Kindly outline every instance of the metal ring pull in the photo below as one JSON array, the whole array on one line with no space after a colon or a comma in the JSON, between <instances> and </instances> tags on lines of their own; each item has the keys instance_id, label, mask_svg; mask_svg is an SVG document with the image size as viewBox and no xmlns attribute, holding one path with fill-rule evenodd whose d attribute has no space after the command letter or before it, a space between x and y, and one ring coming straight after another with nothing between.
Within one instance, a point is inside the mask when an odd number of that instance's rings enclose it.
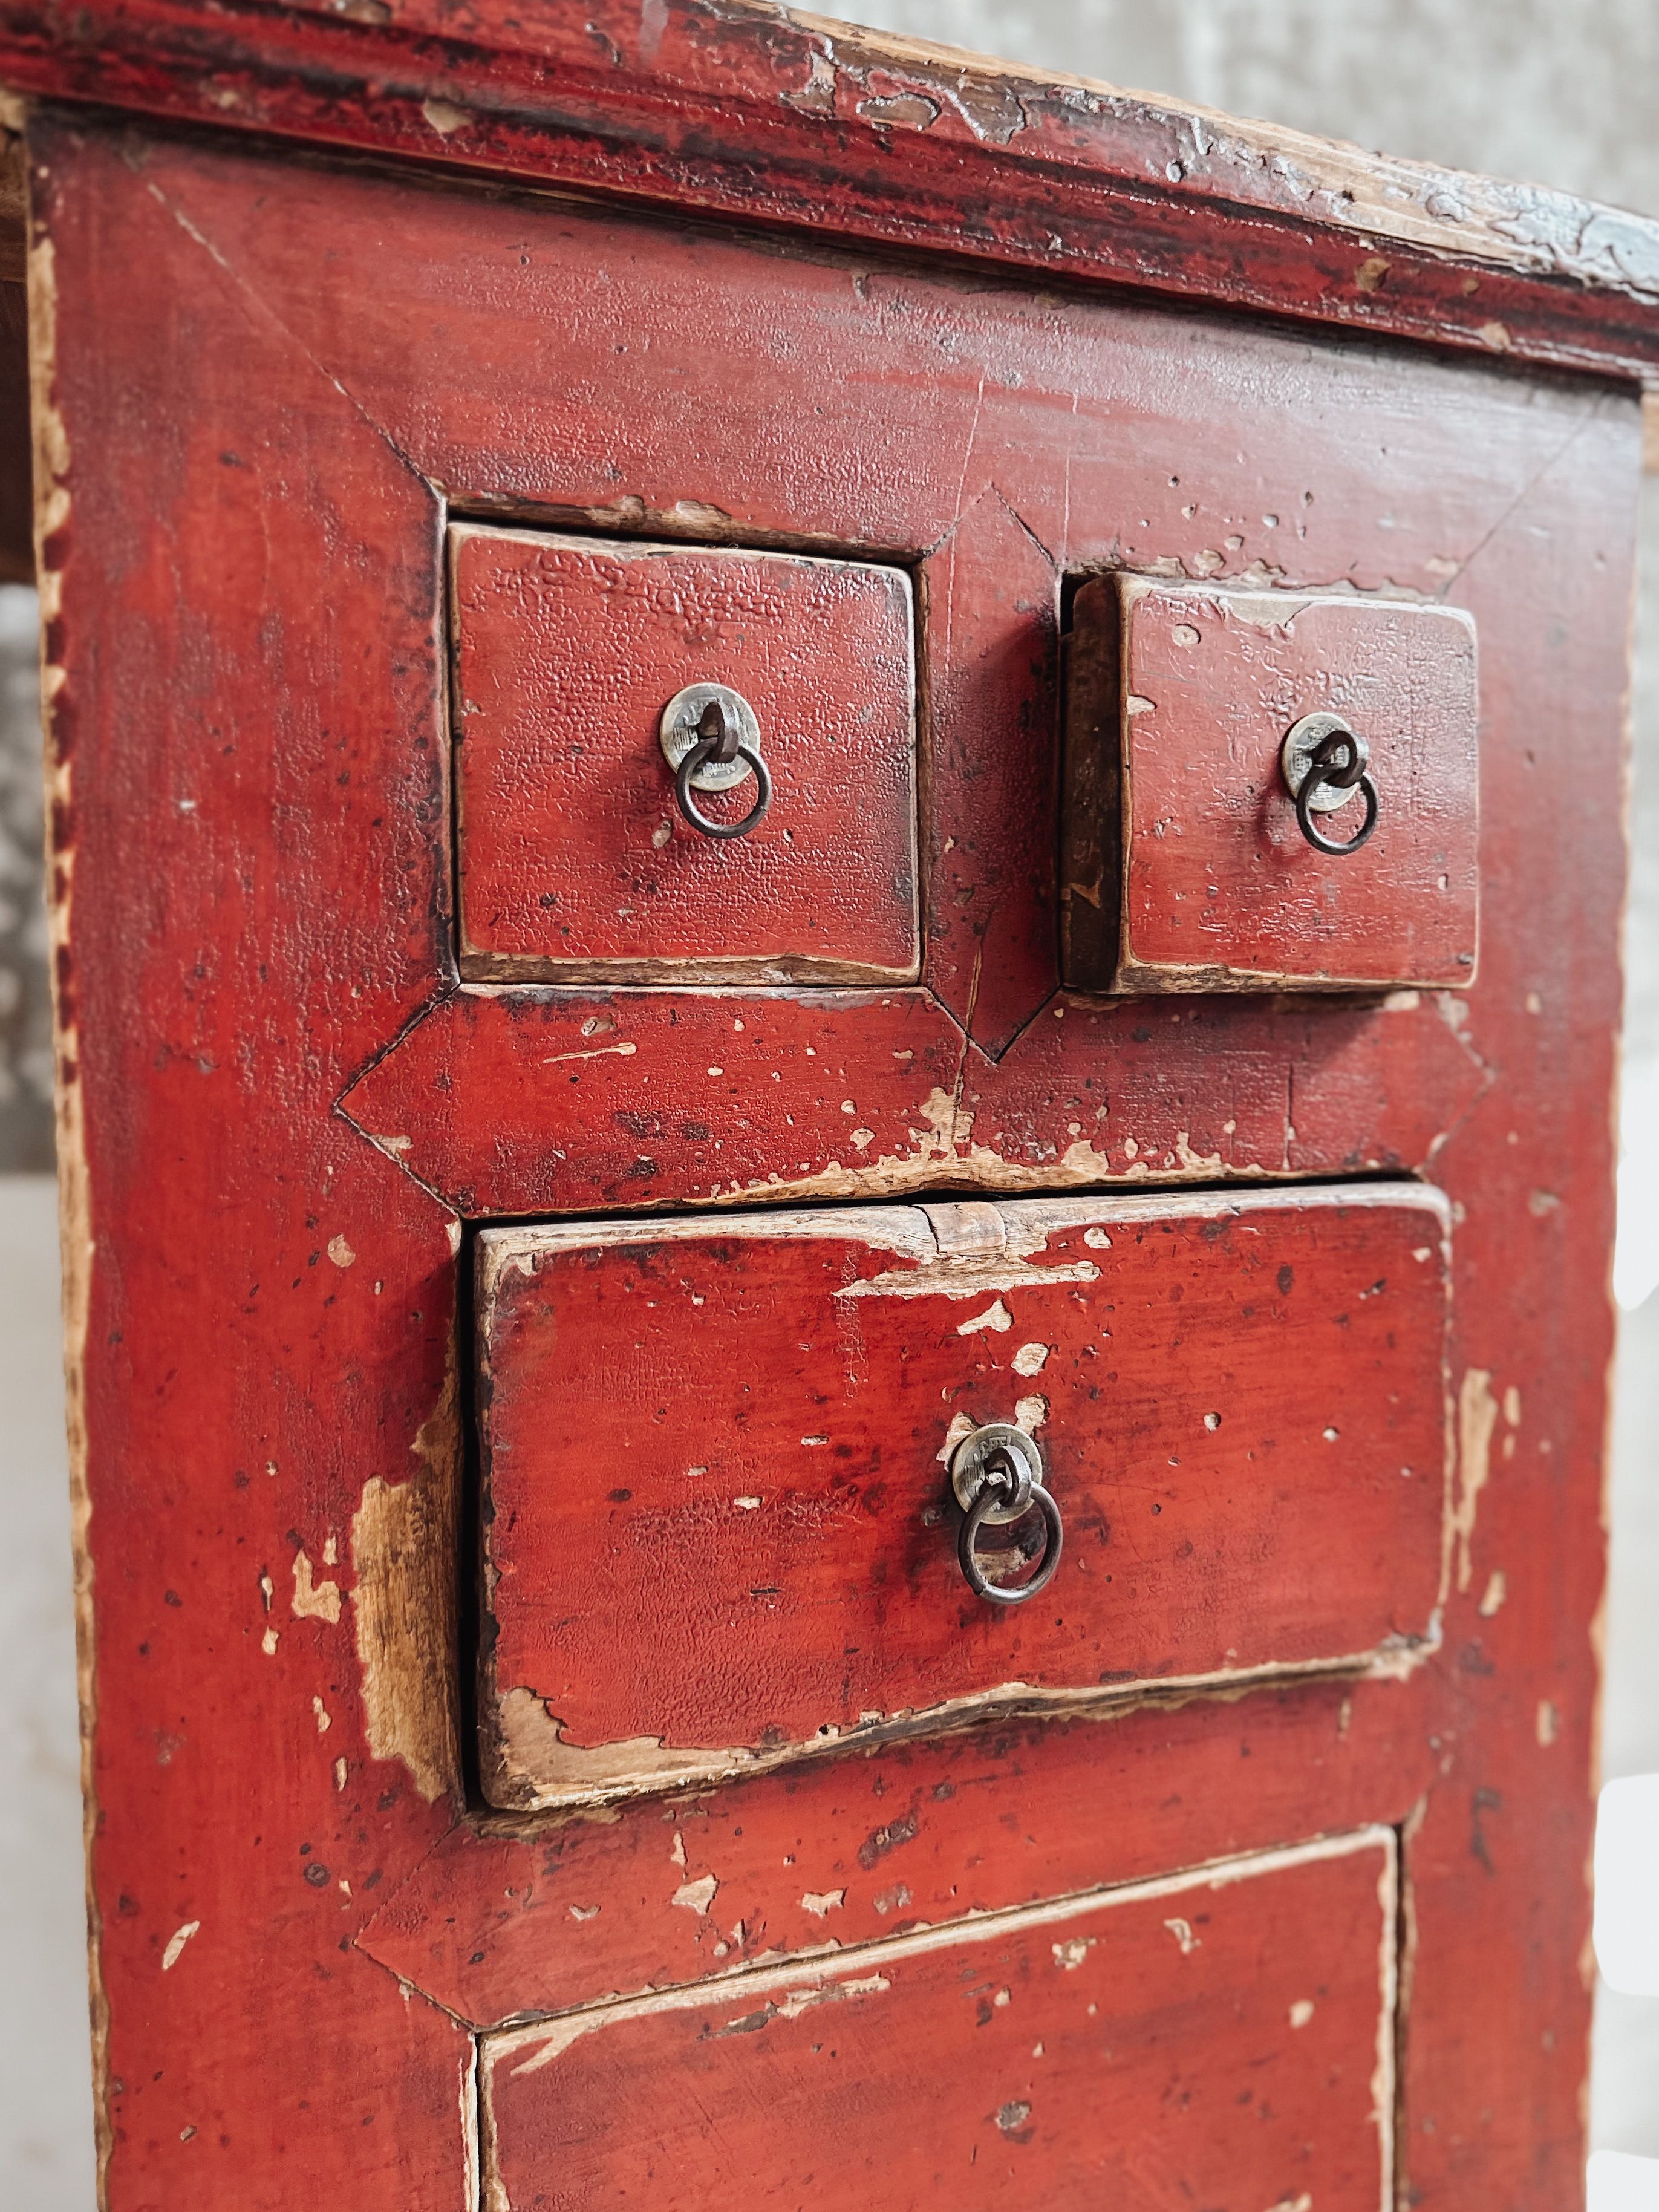
<instances>
[{"instance_id":1,"label":"metal ring pull","mask_svg":"<svg viewBox=\"0 0 1659 2212\"><path fill-rule=\"evenodd\" d=\"M664 714L663 744L674 765L676 800L684 818L702 834L722 840L745 836L757 827L769 809L773 793L772 780L760 752L758 727L751 708L738 696L715 686L698 686L679 694ZM703 813L692 795L693 788L729 788L751 772L755 778L758 794L749 813L737 822L723 822ZM688 726L687 709L701 707L694 726Z\"/></svg>"},{"instance_id":2,"label":"metal ring pull","mask_svg":"<svg viewBox=\"0 0 1659 2212\"><path fill-rule=\"evenodd\" d=\"M962 1440L951 1461L952 1485L964 1513L957 1536L957 1556L962 1572L976 1595L992 1604L1007 1606L1023 1602L1047 1586L1059 1565L1063 1547L1063 1528L1059 1506L1042 1481L1042 1460L1034 1439L1006 1424L990 1424L975 1430ZM1023 1524L1033 1512L1041 1516L1042 1547L1035 1571L1018 1584L993 1581L985 1572L977 1553L977 1540L983 1527ZM1014 1546L1026 1559L1034 1555L1023 1541Z\"/></svg>"},{"instance_id":3,"label":"metal ring pull","mask_svg":"<svg viewBox=\"0 0 1659 2212\"><path fill-rule=\"evenodd\" d=\"M1287 733L1281 752L1281 770L1295 799L1297 824L1307 842L1320 853L1339 858L1357 852L1369 840L1377 823L1380 799L1370 773L1367 742L1336 714L1319 714L1304 717ZM1364 801L1364 816L1356 833L1346 841L1330 838L1318 825L1314 817L1342 809L1357 787Z\"/></svg>"}]
</instances>

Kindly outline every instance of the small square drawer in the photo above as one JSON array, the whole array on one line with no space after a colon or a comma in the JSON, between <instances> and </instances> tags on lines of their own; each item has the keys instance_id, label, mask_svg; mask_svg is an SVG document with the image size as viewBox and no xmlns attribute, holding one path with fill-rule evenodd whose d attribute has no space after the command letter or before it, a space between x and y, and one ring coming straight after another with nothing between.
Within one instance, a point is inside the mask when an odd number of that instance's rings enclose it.
<instances>
[{"instance_id":1,"label":"small square drawer","mask_svg":"<svg viewBox=\"0 0 1659 2212\"><path fill-rule=\"evenodd\" d=\"M484 2038L479 2065L487 2202L504 2212L559 2204L701 2212L728 2200L738 2172L746 2202L833 2212L908 2212L946 2203L960 2212L1043 2206L1121 2212L1375 2212L1392 2201L1396 1858L1393 1832L1374 1827L1205 1869L922 1932L829 1958L666 1991ZM712 1877L702 1909L721 1912Z\"/></svg>"},{"instance_id":2,"label":"small square drawer","mask_svg":"<svg viewBox=\"0 0 1659 2212\"><path fill-rule=\"evenodd\" d=\"M595 539L458 525L450 539L460 932L463 971L480 980L881 982L915 977L918 965L914 615L909 576L896 568L786 554ZM678 763L704 738L708 757L678 779Z\"/></svg>"},{"instance_id":3,"label":"small square drawer","mask_svg":"<svg viewBox=\"0 0 1659 2212\"><path fill-rule=\"evenodd\" d=\"M1462 987L1474 980L1477 945L1479 795L1474 631L1470 617L1444 607L1342 596L1224 591L1121 575L1093 579L1076 594L1070 652L1062 939L1066 979L1078 989L1122 992Z\"/></svg>"},{"instance_id":4,"label":"small square drawer","mask_svg":"<svg viewBox=\"0 0 1659 2212\"><path fill-rule=\"evenodd\" d=\"M1139 1684L1189 1684L1400 1657L1436 1637L1447 1460L1445 1202L1419 1185L1374 1185L1228 1195L1141 1196L846 1209L486 1230L477 1241L484 1606L480 1729L485 1794L503 1808L553 1807L754 1771L844 1743L926 1731L994 1709L1055 1710Z\"/></svg>"}]
</instances>

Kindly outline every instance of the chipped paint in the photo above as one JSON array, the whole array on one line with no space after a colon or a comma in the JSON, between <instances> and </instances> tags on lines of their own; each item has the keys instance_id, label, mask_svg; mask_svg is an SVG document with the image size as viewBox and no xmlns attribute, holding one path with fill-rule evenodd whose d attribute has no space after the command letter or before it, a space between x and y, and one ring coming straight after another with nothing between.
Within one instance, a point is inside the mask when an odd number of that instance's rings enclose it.
<instances>
[{"instance_id":1,"label":"chipped paint","mask_svg":"<svg viewBox=\"0 0 1659 2212\"><path fill-rule=\"evenodd\" d=\"M932 1705L865 1715L847 1729L825 1725L807 1740L750 1747L677 1747L653 1735L589 1747L572 1743L535 1691L517 1686L501 1698L499 1730L483 1737L490 1802L504 1809L617 1815L621 1801L673 1788L757 1775L857 1745L866 1747L951 1731L994 1717L1115 1718L1148 1704L1176 1705L1192 1696L1239 1696L1264 1683L1328 1678L1394 1682L1407 1679L1441 1649L1441 1623L1437 1612L1422 1638L1395 1637L1376 1650L1309 1661L1268 1658L1255 1666L1085 1687L1038 1688L1017 1679Z\"/></svg>"},{"instance_id":2,"label":"chipped paint","mask_svg":"<svg viewBox=\"0 0 1659 2212\"><path fill-rule=\"evenodd\" d=\"M1455 1547L1456 1588L1460 1593L1468 1589L1473 1576L1472 1545L1480 1496L1489 1479L1491 1448L1499 1407L1491 1389L1491 1371L1470 1368L1464 1374L1458 1395L1458 1488L1455 1508L1448 1522L1447 1543Z\"/></svg>"},{"instance_id":3,"label":"chipped paint","mask_svg":"<svg viewBox=\"0 0 1659 2212\"><path fill-rule=\"evenodd\" d=\"M717 1878L710 1874L680 1885L674 1892L670 1900L672 1905L702 1915L708 1914L720 1885Z\"/></svg>"},{"instance_id":4,"label":"chipped paint","mask_svg":"<svg viewBox=\"0 0 1659 2212\"><path fill-rule=\"evenodd\" d=\"M806 1893L799 1899L802 1909L822 1921L830 1911L844 1905L846 1893L844 1887L821 1893Z\"/></svg>"},{"instance_id":5,"label":"chipped paint","mask_svg":"<svg viewBox=\"0 0 1659 2212\"><path fill-rule=\"evenodd\" d=\"M431 97L422 102L421 111L422 117L433 131L441 138L447 140L471 128L474 117L465 109L441 98Z\"/></svg>"},{"instance_id":6,"label":"chipped paint","mask_svg":"<svg viewBox=\"0 0 1659 2212\"><path fill-rule=\"evenodd\" d=\"M876 1276L860 1279L836 1291L837 1296L849 1298L943 1297L952 1299L966 1299L992 1293L1096 1281L1101 1271L1095 1263L1081 1260L1040 1268L1016 1257L993 1261L969 1255L951 1255L922 1267L890 1270ZM1000 1329L1011 1325L1011 1317L1000 1304L990 1311L1001 1313L1005 1318L980 1324Z\"/></svg>"},{"instance_id":7,"label":"chipped paint","mask_svg":"<svg viewBox=\"0 0 1659 2212\"><path fill-rule=\"evenodd\" d=\"M201 1922L193 1920L181 1925L170 1938L161 1957L161 1968L163 1972L169 1972L177 1964L187 1944L199 1931Z\"/></svg>"},{"instance_id":8,"label":"chipped paint","mask_svg":"<svg viewBox=\"0 0 1659 2212\"><path fill-rule=\"evenodd\" d=\"M1006 1305L999 1298L988 1309L957 1324L957 1334L964 1336L974 1333L988 1330L1004 1334L1012 1327L1012 1317Z\"/></svg>"},{"instance_id":9,"label":"chipped paint","mask_svg":"<svg viewBox=\"0 0 1659 2212\"><path fill-rule=\"evenodd\" d=\"M728 1777L762 1764L777 1763L744 1747L699 1751L671 1746L659 1737L640 1737L588 1748L569 1741L560 1722L532 1688L513 1687L498 1698L498 1724L483 1747L492 1802L526 1808L586 1802L680 1783Z\"/></svg>"},{"instance_id":10,"label":"chipped paint","mask_svg":"<svg viewBox=\"0 0 1659 2212\"><path fill-rule=\"evenodd\" d=\"M303 1548L297 1553L293 1565L294 1589L291 1602L292 1613L298 1619L319 1619L331 1625L339 1622L341 1606L340 1586L333 1579L315 1583L312 1561Z\"/></svg>"},{"instance_id":11,"label":"chipped paint","mask_svg":"<svg viewBox=\"0 0 1659 2212\"><path fill-rule=\"evenodd\" d=\"M48 953L52 992L64 1403L71 1513L73 1588L89 2008L99 2202L105 2202L114 2139L110 2110L109 2008L102 1967L103 1917L94 1877L100 1801L95 1757L99 1703L87 1408L88 1333L96 1246L82 1075L82 1054L76 998L67 981L72 971L76 854L71 826L76 818L74 757L64 696L69 676L51 652L64 616L65 547L71 519L70 444L58 393L58 289L54 244L38 230L29 234L27 255L33 524L41 641L40 702L45 746L46 817L51 850L46 874Z\"/></svg>"},{"instance_id":12,"label":"chipped paint","mask_svg":"<svg viewBox=\"0 0 1659 2212\"><path fill-rule=\"evenodd\" d=\"M1183 1917L1165 1918L1162 1925L1174 1936L1182 1955L1186 1956L1201 1947L1201 1938L1195 1934L1190 1922Z\"/></svg>"},{"instance_id":13,"label":"chipped paint","mask_svg":"<svg viewBox=\"0 0 1659 2212\"><path fill-rule=\"evenodd\" d=\"M437 1404L410 1446L416 1468L396 1485L375 1475L367 1480L351 1526L350 1552L356 1581L350 1594L368 1747L376 1759L401 1761L427 1802L458 1790L459 1728L456 1687L456 1598L453 1568L457 1535L459 1442L455 1355L452 1347Z\"/></svg>"}]
</instances>

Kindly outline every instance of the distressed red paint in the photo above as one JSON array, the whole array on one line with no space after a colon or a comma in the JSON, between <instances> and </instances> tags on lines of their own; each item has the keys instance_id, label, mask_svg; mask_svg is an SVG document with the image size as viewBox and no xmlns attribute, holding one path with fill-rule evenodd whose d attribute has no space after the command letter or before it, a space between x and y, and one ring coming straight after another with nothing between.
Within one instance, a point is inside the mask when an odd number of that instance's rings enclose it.
<instances>
[{"instance_id":1,"label":"distressed red paint","mask_svg":"<svg viewBox=\"0 0 1659 2212\"><path fill-rule=\"evenodd\" d=\"M76 116L30 116L73 1352L90 1594L87 1647L100 2107L108 2203L449 2212L469 2203L480 2155L519 2208L576 2156L564 2127L593 2114L588 2194L645 2181L663 2153L608 2118L620 2083L659 2107L695 2212L769 2160L779 2191L829 2149L813 2019L869 2021L855 2069L901 2202L1031 2152L1056 2203L1098 2190L1091 2110L1075 2093L1057 2119L1023 2074L981 2085L953 1978L974 1958L1051 1973L1055 1913L1146 1929L1126 1948L1110 2134L1125 2157L1160 2155L1156 2014L1196 1961L1179 2086L1206 2117L1155 2185L1215 2193L1243 2174L1253 2203L1411 2201L1444 2212L1558 2212L1579 2190L1634 377L1659 351L1651 229L1470 181L1464 216L1431 215L1443 182L1407 169L1322 155L1347 180L1313 211L1243 126L1196 148L1190 118L851 40L769 12L368 21L318 8L0 9L0 71L11 85L214 134ZM471 1540L462 1534L463 1443L475 1395L459 1333L469 1224L494 1218L1394 1175L1432 1178L1454 1215L1450 1363L1459 1451L1438 1643L1406 1676L1141 1693L1104 1716L1021 1719L572 1816L487 1811L459 1732ZM445 532L457 520L515 531L869 562L912 580L921 672L921 976L872 991L462 982L455 922ZM1094 574L1422 599L1473 617L1480 640L1480 970L1468 991L1104 1000L1058 990L1060 635L1073 585ZM1273 1959L1213 1943L1182 1903L1218 1858L1275 1896ZM1024 2045L1094 2092L1107 2029L1054 2014ZM801 1955L856 1944L881 2007L783 2002L842 1973ZM272 139L419 157L399 173L295 159ZM1243 2069L1272 2070L1281 2135L1226 2103ZM1338 1992L1328 2046L1294 1968ZM571 2033L599 2000L678 1993ZM1386 1911L1377 1873L1396 1853L1409 1913ZM514 198L503 183L579 184L592 196ZM668 2085L701 2069L709 2126Z\"/></svg>"},{"instance_id":2,"label":"distressed red paint","mask_svg":"<svg viewBox=\"0 0 1659 2212\"><path fill-rule=\"evenodd\" d=\"M485 1580L485 1790L504 1806L554 1804L783 1763L849 1738L937 1727L997 1703L1041 1706L1133 1685L1394 1661L1436 1639L1445 1495L1447 1219L1435 1193L1382 1184L1248 1195L775 1212L684 1223L489 1231L480 1239L477 1292ZM1006 1613L975 1597L960 1574L941 1470L973 1427L1016 1422L1032 1437L1066 1528L1063 1582Z\"/></svg>"}]
</instances>

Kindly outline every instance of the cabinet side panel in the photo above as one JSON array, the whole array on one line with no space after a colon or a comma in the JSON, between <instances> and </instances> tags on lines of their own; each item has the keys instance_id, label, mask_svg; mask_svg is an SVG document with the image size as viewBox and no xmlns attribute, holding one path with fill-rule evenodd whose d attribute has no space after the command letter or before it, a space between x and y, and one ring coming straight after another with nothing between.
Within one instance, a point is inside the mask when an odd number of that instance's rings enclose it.
<instances>
[{"instance_id":1,"label":"cabinet side panel","mask_svg":"<svg viewBox=\"0 0 1659 2212\"><path fill-rule=\"evenodd\" d=\"M407 1531L453 1518L453 1261L442 1209L331 1115L338 1089L425 994L448 931L431 826L442 818L432 497L359 408L296 345L253 278L207 252L173 206L167 157L45 117L33 130L36 320L56 341L38 355L61 1084L81 1595L97 1620L82 1645L105 2203L120 2212L168 2203L273 2212L329 2199L395 2212L458 2212L467 2198L471 2040L351 1947L379 1884L410 1867L451 1817L455 1747L446 1677L429 1662L450 1636L447 1576Z\"/></svg>"}]
</instances>

